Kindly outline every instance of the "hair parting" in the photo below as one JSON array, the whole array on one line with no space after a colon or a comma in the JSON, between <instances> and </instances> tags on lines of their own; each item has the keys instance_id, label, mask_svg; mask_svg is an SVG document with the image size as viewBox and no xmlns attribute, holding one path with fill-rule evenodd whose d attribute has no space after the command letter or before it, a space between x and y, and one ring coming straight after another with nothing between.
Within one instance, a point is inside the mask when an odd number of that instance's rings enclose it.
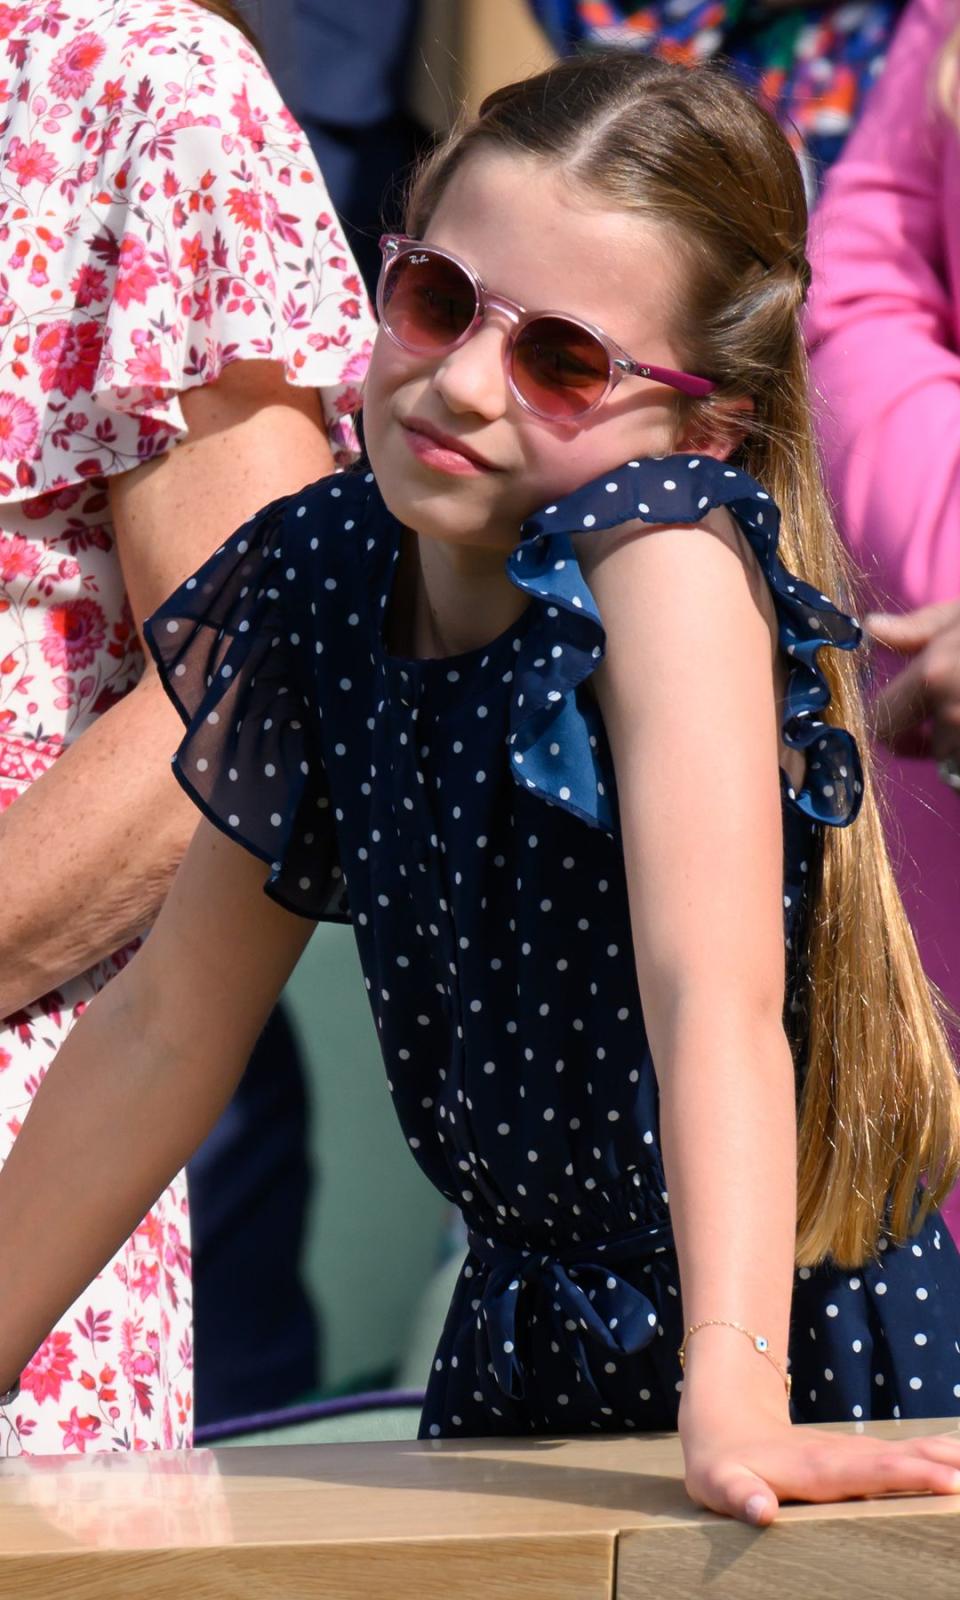
<instances>
[{"instance_id":1,"label":"hair parting","mask_svg":"<svg viewBox=\"0 0 960 1600\"><path fill-rule=\"evenodd\" d=\"M772 117L724 71L708 65L691 69L628 53L611 52L567 61L488 97L475 120L458 128L415 173L409 196L407 231L420 237L452 176L476 152L505 152L548 162L601 201L655 219L674 232L686 278L683 326L677 331L686 369L713 378L718 390L703 400L677 396L678 416L697 438L737 437L731 459L759 479L781 508L783 562L849 607L854 588L824 490L809 404L808 373L799 315L809 284L803 183L795 157ZM846 651L824 649L819 662L831 690L830 717L856 737L866 766L862 815L851 828L827 828L811 894L805 967L787 1019L800 1071L797 1261L810 1266L830 1256L839 1265L860 1266L885 1235L901 1241L946 1194L960 1171L960 1089L936 998L924 974L891 869L872 780L859 662Z\"/></svg>"}]
</instances>

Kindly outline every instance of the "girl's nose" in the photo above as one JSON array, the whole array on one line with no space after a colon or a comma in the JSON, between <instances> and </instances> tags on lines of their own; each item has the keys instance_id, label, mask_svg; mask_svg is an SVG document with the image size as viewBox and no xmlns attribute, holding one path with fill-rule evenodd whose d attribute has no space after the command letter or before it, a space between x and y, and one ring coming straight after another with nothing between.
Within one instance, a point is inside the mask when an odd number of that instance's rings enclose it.
<instances>
[{"instance_id":1,"label":"girl's nose","mask_svg":"<svg viewBox=\"0 0 960 1600\"><path fill-rule=\"evenodd\" d=\"M459 414L473 412L488 421L496 420L505 412L508 403L509 393L504 364L504 350L507 331L489 319L464 345L451 352L439 362L434 375L434 383L446 405L452 412Z\"/></svg>"}]
</instances>

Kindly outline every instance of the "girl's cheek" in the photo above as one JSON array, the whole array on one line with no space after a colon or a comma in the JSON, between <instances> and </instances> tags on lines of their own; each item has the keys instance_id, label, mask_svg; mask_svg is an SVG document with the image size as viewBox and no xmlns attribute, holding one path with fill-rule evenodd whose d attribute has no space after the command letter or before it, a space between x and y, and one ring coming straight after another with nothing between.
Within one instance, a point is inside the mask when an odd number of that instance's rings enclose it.
<instances>
[{"instance_id":1,"label":"girl's cheek","mask_svg":"<svg viewBox=\"0 0 960 1600\"><path fill-rule=\"evenodd\" d=\"M372 422L377 420L374 414L376 408L386 406L393 395L411 375L415 365L414 358L397 348L380 329L375 337L365 384L365 403L370 406Z\"/></svg>"},{"instance_id":2,"label":"girl's cheek","mask_svg":"<svg viewBox=\"0 0 960 1600\"><path fill-rule=\"evenodd\" d=\"M411 411L413 394L398 402L398 397L405 388L413 385L418 394L430 379L430 365L396 347L381 330L376 336L364 387L363 410L364 436L372 466L377 470L374 452L384 447L392 428L399 428L398 417Z\"/></svg>"},{"instance_id":3,"label":"girl's cheek","mask_svg":"<svg viewBox=\"0 0 960 1600\"><path fill-rule=\"evenodd\" d=\"M393 373L392 351L383 349L384 336L381 332L376 339L365 382L363 396L363 424L365 445L375 472L379 471L379 459L389 420L390 408L393 396L401 381L398 374Z\"/></svg>"},{"instance_id":4,"label":"girl's cheek","mask_svg":"<svg viewBox=\"0 0 960 1600\"><path fill-rule=\"evenodd\" d=\"M614 470L629 459L671 454L676 447L672 414L661 413L613 419L610 425L573 431L564 439L556 435L538 441L528 460L532 478L550 499L572 491L605 472Z\"/></svg>"},{"instance_id":5,"label":"girl's cheek","mask_svg":"<svg viewBox=\"0 0 960 1600\"><path fill-rule=\"evenodd\" d=\"M373 347L365 381L364 392L365 424L376 421L376 410L382 404L384 397L385 368L389 369L389 354L385 349L385 335L378 331Z\"/></svg>"}]
</instances>

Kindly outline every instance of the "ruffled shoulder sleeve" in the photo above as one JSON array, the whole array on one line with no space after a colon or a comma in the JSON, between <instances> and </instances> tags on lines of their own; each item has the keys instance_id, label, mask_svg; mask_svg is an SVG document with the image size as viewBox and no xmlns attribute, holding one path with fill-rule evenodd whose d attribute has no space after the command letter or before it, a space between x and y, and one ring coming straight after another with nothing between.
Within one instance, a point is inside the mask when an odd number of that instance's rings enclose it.
<instances>
[{"instance_id":1,"label":"ruffled shoulder sleeve","mask_svg":"<svg viewBox=\"0 0 960 1600\"><path fill-rule=\"evenodd\" d=\"M327 479L298 495L275 502L237 532L146 622L146 637L165 687L187 728L172 764L176 778L203 813L222 831L271 867L265 891L289 910L315 919L345 920L344 878L339 866L320 735L319 714L311 693L307 651L314 646L304 593L308 550L305 529L323 515L332 480Z\"/></svg>"},{"instance_id":2,"label":"ruffled shoulder sleeve","mask_svg":"<svg viewBox=\"0 0 960 1600\"><path fill-rule=\"evenodd\" d=\"M605 655L605 636L599 612L574 552L573 535L641 519L651 524L696 524L715 506L726 506L743 530L767 581L776 611L781 647L791 662L781 724L784 743L806 755L805 781L796 790L784 779L785 800L815 822L844 827L856 818L863 794L861 761L852 734L826 720L831 694L817 657L822 646L853 650L862 638L858 623L832 601L783 567L778 553L779 511L768 495L747 473L708 456L677 455L629 462L532 515L523 525L521 541L508 560L508 575L539 607L538 625L529 630L518 659L512 712L510 759L515 781L599 828L612 829L614 819L612 768L596 704L578 691Z\"/></svg>"},{"instance_id":3,"label":"ruffled shoulder sleeve","mask_svg":"<svg viewBox=\"0 0 960 1600\"><path fill-rule=\"evenodd\" d=\"M235 360L281 362L290 383L319 391L334 457L342 465L358 453L353 421L375 329L366 295L305 135L288 112L257 53L229 21L191 0L126 0L123 5L66 8L56 27L39 28L31 6L0 7L0 32L18 72L4 106L0 151L5 187L0 219L0 367L0 504L130 470L166 451L188 432L180 400L183 391L210 384Z\"/></svg>"},{"instance_id":4,"label":"ruffled shoulder sleeve","mask_svg":"<svg viewBox=\"0 0 960 1600\"><path fill-rule=\"evenodd\" d=\"M187 432L178 394L213 381L237 359L282 362L289 383L319 390L333 450L342 464L358 452L351 416L357 409L374 330L366 296L307 142L280 104L271 85L257 82L231 97L224 94L222 108L173 127L157 152L138 144L126 157L122 192L98 196L99 228L91 242L94 260L106 268L109 286L93 394L108 411L143 422L139 436L156 441ZM267 106L249 132L256 87ZM149 193L149 204L134 200Z\"/></svg>"},{"instance_id":5,"label":"ruffled shoulder sleeve","mask_svg":"<svg viewBox=\"0 0 960 1600\"><path fill-rule=\"evenodd\" d=\"M102 346L92 392L125 433L125 418L138 422L141 456L186 433L179 393L214 381L226 366L239 359L281 361L290 383L319 390L334 454L342 465L358 452L352 423L375 328L366 295L305 134L290 115L258 54L226 19L182 0L153 51L146 42L152 19L125 16L111 47L115 81L108 84L113 149L84 198L97 226L83 229L93 272L84 282L103 297L91 306L101 323Z\"/></svg>"}]
</instances>

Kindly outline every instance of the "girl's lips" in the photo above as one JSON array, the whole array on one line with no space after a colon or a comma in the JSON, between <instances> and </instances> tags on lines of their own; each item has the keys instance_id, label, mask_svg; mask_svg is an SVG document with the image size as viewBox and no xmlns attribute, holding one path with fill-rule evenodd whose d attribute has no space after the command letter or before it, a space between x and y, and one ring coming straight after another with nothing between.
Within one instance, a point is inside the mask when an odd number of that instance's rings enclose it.
<instances>
[{"instance_id":1,"label":"girl's lips","mask_svg":"<svg viewBox=\"0 0 960 1600\"><path fill-rule=\"evenodd\" d=\"M411 421L403 423L404 435L411 452L425 465L435 470L456 475L475 476L495 470L489 463L465 446L425 424Z\"/></svg>"}]
</instances>

